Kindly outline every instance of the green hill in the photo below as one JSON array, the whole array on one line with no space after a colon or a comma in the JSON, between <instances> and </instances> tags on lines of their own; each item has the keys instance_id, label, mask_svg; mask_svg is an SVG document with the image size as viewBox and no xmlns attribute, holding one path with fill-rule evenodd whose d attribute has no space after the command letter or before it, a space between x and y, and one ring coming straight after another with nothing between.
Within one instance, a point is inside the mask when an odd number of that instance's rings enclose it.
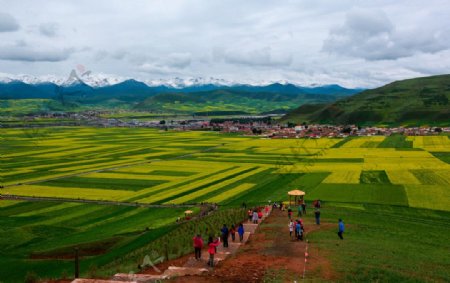
<instances>
[{"instance_id":1,"label":"green hill","mask_svg":"<svg viewBox=\"0 0 450 283\"><path fill-rule=\"evenodd\" d=\"M440 75L438 76L424 77L398 81L391 83L379 88L364 91L353 96L344 98L329 104L323 104L303 105L294 110L283 117L282 121L298 122L309 122L339 124L387 124L391 125L400 124L416 125L431 124L448 124L450 120L450 75Z\"/></svg>"},{"instance_id":2,"label":"green hill","mask_svg":"<svg viewBox=\"0 0 450 283\"><path fill-rule=\"evenodd\" d=\"M292 105L299 105L305 103L330 103L343 96L339 94L304 93L299 91L295 93L263 92L247 91L228 89L218 89L216 90L185 93L180 92L162 93L149 97L133 106L135 110L144 111L162 111L172 113L183 113L188 114L197 113L209 113L209 115L222 115L225 113L236 113L258 114L263 112L282 111L285 113L292 109Z\"/></svg>"}]
</instances>

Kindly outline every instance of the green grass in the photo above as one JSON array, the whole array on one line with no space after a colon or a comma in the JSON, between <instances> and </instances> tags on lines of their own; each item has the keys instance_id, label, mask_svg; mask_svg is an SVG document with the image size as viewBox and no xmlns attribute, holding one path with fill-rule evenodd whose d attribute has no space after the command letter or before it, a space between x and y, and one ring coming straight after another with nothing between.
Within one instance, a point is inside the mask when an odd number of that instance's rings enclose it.
<instances>
[{"instance_id":1,"label":"green grass","mask_svg":"<svg viewBox=\"0 0 450 283\"><path fill-rule=\"evenodd\" d=\"M317 199L324 199L329 201L340 202L369 203L382 203L387 204L408 206L408 199L404 187L399 185L377 184L319 184L312 192L305 197L310 200Z\"/></svg>"},{"instance_id":2,"label":"green grass","mask_svg":"<svg viewBox=\"0 0 450 283\"><path fill-rule=\"evenodd\" d=\"M148 188L167 182L162 180L150 180L128 179L117 179L99 178L77 177L69 177L71 178L66 178L41 182L40 185L48 186L75 188L91 188L98 189L119 190L123 190L138 191L143 189Z\"/></svg>"},{"instance_id":3,"label":"green grass","mask_svg":"<svg viewBox=\"0 0 450 283\"><path fill-rule=\"evenodd\" d=\"M353 139L358 138L356 137L350 136L342 139L337 143L330 147L333 148L339 148L346 143L352 140Z\"/></svg>"},{"instance_id":4,"label":"green grass","mask_svg":"<svg viewBox=\"0 0 450 283\"><path fill-rule=\"evenodd\" d=\"M363 184L390 184L389 178L388 177L385 171L384 170L382 171L362 171L360 177L360 183Z\"/></svg>"},{"instance_id":5,"label":"green grass","mask_svg":"<svg viewBox=\"0 0 450 283\"><path fill-rule=\"evenodd\" d=\"M406 140L406 136L397 134L395 134L385 138L378 146L378 148L411 148L413 147L413 143L412 141L408 141Z\"/></svg>"},{"instance_id":6,"label":"green grass","mask_svg":"<svg viewBox=\"0 0 450 283\"><path fill-rule=\"evenodd\" d=\"M410 79L394 82L378 88L367 90L352 96L343 98L334 102L327 104L308 105L308 108L315 110L308 112L301 106L295 109L281 119L285 122L289 121L301 123L306 121L311 123L334 124L343 125L347 124L368 125L378 125L382 124L391 126L406 125L412 126L425 125L448 126L450 114L449 110L450 92L448 87L450 80L450 75L447 74L434 76Z\"/></svg>"},{"instance_id":7,"label":"green grass","mask_svg":"<svg viewBox=\"0 0 450 283\"><path fill-rule=\"evenodd\" d=\"M450 259L447 252L450 248L450 212L436 212L431 210L382 205L363 205L355 208L339 204L325 203L321 213L322 221L336 223L335 229L321 229L308 235L311 248L319 251L321 255L331 261L331 268L338 277L338 282L448 282L450 278ZM337 218L342 218L346 226L343 241L339 240L337 234Z\"/></svg>"},{"instance_id":8,"label":"green grass","mask_svg":"<svg viewBox=\"0 0 450 283\"><path fill-rule=\"evenodd\" d=\"M30 256L47 257L65 257L73 255L73 247L80 247L81 253L86 254L94 253L94 257L88 259L90 263L97 263L119 252L126 254L137 248L131 244L144 235L148 238L161 227L174 223L176 218L184 215L184 209L169 208L165 209L155 209L117 206L108 206L85 204L78 204L70 206L55 202L20 202L16 204L0 208L0 261L0 274L3 282L20 282L28 270L32 270L40 276L47 277L61 276L63 269L71 270L73 263L69 260L59 261L55 259L39 260L31 260ZM50 210L48 209L62 207L58 210ZM87 259L82 259L83 266ZM146 232L147 226L151 229ZM87 271L87 265L83 269Z\"/></svg>"},{"instance_id":9,"label":"green grass","mask_svg":"<svg viewBox=\"0 0 450 283\"><path fill-rule=\"evenodd\" d=\"M411 170L411 171L414 175L422 184L429 185L450 185L448 181L441 176L437 174L433 171L432 170L428 170L422 169L424 170Z\"/></svg>"},{"instance_id":10,"label":"green grass","mask_svg":"<svg viewBox=\"0 0 450 283\"><path fill-rule=\"evenodd\" d=\"M433 155L437 158L438 158L443 161L449 164L450 164L450 152L432 152Z\"/></svg>"},{"instance_id":11,"label":"green grass","mask_svg":"<svg viewBox=\"0 0 450 283\"><path fill-rule=\"evenodd\" d=\"M251 183L256 182L257 186L236 197L225 202L228 205L239 205L245 202L250 205L254 205L267 204L269 200L273 202L285 200L287 199L287 191L298 189L308 192L314 190L317 185L328 176L328 173L310 173L306 174L302 173L294 173L284 174L270 173L270 171L262 172L247 179L241 181Z\"/></svg>"},{"instance_id":12,"label":"green grass","mask_svg":"<svg viewBox=\"0 0 450 283\"><path fill-rule=\"evenodd\" d=\"M180 171L171 171L159 170L155 170L150 173L151 175L155 175L172 176L191 176L196 174L198 174L194 172Z\"/></svg>"}]
</instances>

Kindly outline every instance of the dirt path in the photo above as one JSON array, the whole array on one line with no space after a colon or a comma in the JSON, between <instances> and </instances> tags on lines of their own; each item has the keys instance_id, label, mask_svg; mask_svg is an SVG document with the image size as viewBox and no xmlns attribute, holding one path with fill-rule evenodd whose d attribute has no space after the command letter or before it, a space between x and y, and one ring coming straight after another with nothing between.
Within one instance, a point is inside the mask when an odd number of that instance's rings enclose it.
<instances>
[{"instance_id":1,"label":"dirt path","mask_svg":"<svg viewBox=\"0 0 450 283\"><path fill-rule=\"evenodd\" d=\"M308 254L305 277L306 280L316 279L325 280L332 280L337 278L329 262L326 258L324 252L315 248L313 243L308 243L305 241L298 241L289 238L287 213L278 210L274 210L269 218L267 218L255 233L250 238L247 244L243 245L239 251L222 262L213 270L206 274L201 276L186 276L173 279L169 282L260 282L264 281L291 282L303 280L303 273L305 266L305 249L308 244ZM304 219L307 240L309 234L319 230L327 230L334 229L336 225L328 223L324 223L319 226L314 223L314 219L312 215L307 215Z\"/></svg>"}]
</instances>

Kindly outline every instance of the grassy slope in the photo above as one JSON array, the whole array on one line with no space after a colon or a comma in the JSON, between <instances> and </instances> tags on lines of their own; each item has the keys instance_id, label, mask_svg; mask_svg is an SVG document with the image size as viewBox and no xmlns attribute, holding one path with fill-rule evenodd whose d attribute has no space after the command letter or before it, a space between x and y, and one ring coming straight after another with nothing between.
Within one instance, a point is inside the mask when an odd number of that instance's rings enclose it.
<instances>
[{"instance_id":1,"label":"grassy slope","mask_svg":"<svg viewBox=\"0 0 450 283\"><path fill-rule=\"evenodd\" d=\"M447 252L450 248L450 212L437 212L432 210L380 205L368 205L330 204L326 203L321 213L322 221L336 223L336 228L332 230L325 229L312 233L308 237L312 247L318 249L322 255L331 260L332 267L342 282L448 282L450 278L450 258ZM342 218L347 226L343 241L339 240L337 234L337 218Z\"/></svg>"},{"instance_id":2,"label":"grassy slope","mask_svg":"<svg viewBox=\"0 0 450 283\"><path fill-rule=\"evenodd\" d=\"M413 125L422 124L446 124L450 119L449 103L450 97L450 75L436 76L412 79L394 82L379 88L368 90L350 97L342 99L327 105L301 106L283 118L284 121L291 121L300 122L307 121L324 123L341 124L353 123L360 124L393 124L404 123Z\"/></svg>"},{"instance_id":3,"label":"grassy slope","mask_svg":"<svg viewBox=\"0 0 450 283\"><path fill-rule=\"evenodd\" d=\"M98 249L103 245L108 253L96 259L89 260L90 263L97 262L103 257L110 257L115 255L119 252L128 253L133 250L132 242L137 240L141 237L149 237L154 232L144 232L146 227L152 227L157 232L159 228L175 221L176 217L183 216L184 209L155 209L84 204L66 204L54 202L21 202L0 208L0 237L2 241L0 245L0 269L1 279L5 282L20 282L27 271L33 270L42 276L61 276L63 270L72 271L73 260L28 260L30 254L52 254L73 255L73 246L85 243L86 250L93 246ZM86 260L83 260L84 270L88 268ZM79 253L83 253L82 247Z\"/></svg>"},{"instance_id":4,"label":"grassy slope","mask_svg":"<svg viewBox=\"0 0 450 283\"><path fill-rule=\"evenodd\" d=\"M66 96L64 102L57 99L16 99L0 100L0 116L20 116L28 114L41 113L56 111L68 111L75 112L94 109L101 110L121 110L142 111L155 113L178 114L184 114L191 115L195 114L212 116L225 114L236 115L250 113L255 114L274 111L280 113L285 113L290 110L296 105L307 103L329 103L334 101L343 94L331 92L327 94L317 93L305 93L301 91L290 93L231 90L221 90L203 91L188 93L179 92L169 93L161 93L154 95L142 95L124 92L124 93L113 97L103 94L91 94L84 96ZM135 112L129 116L136 116Z\"/></svg>"},{"instance_id":5,"label":"grassy slope","mask_svg":"<svg viewBox=\"0 0 450 283\"><path fill-rule=\"evenodd\" d=\"M135 109L139 110L175 113L191 113L202 112L205 114L214 115L223 111L250 113L254 114L264 112L269 112L275 110L283 110L287 111L292 109L292 105L297 105L307 103L322 103L336 100L335 96L320 95L294 94L289 95L276 93L261 93L243 92L227 90L210 91L194 93L165 93L156 95L136 104Z\"/></svg>"}]
</instances>

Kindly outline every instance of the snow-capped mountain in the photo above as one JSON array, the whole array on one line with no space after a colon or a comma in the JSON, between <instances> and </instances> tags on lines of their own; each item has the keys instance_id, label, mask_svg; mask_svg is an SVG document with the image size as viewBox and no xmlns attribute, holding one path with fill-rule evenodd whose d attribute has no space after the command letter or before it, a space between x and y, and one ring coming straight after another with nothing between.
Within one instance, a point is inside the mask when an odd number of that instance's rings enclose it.
<instances>
[{"instance_id":1,"label":"snow-capped mountain","mask_svg":"<svg viewBox=\"0 0 450 283\"><path fill-rule=\"evenodd\" d=\"M193 101L197 102L207 96L211 99L219 99L238 102L241 98L274 101L301 101L328 102L340 97L351 95L361 91L357 89L348 89L335 85L316 87L302 87L285 81L272 83L262 84L237 83L211 77L206 78L200 77L164 79L140 81L102 74L93 74L89 71L72 70L68 77L19 75L15 76L0 74L0 99L25 99L29 98L42 99L62 99L66 102L71 100L76 104L128 103L142 103L146 107L154 101L149 98L156 96L155 100L161 99L164 103L172 101Z\"/></svg>"},{"instance_id":2,"label":"snow-capped mountain","mask_svg":"<svg viewBox=\"0 0 450 283\"><path fill-rule=\"evenodd\" d=\"M182 88L189 87L206 85L227 86L240 85L240 83L233 82L222 79L215 78L211 77L207 78L201 77L194 77L182 78L177 77L169 79L143 80L149 86L165 86L175 88Z\"/></svg>"},{"instance_id":3,"label":"snow-capped mountain","mask_svg":"<svg viewBox=\"0 0 450 283\"><path fill-rule=\"evenodd\" d=\"M120 83L126 80L127 78L111 75L101 73L93 74L89 71L79 74L73 69L68 76L59 76L51 75L35 76L24 74L15 75L0 73L0 82L7 83L14 81L20 81L29 84L33 85L45 83L52 83L60 86L74 84L83 83L91 87L95 88L113 85Z\"/></svg>"},{"instance_id":4,"label":"snow-capped mountain","mask_svg":"<svg viewBox=\"0 0 450 283\"><path fill-rule=\"evenodd\" d=\"M261 86L276 83L287 84L287 81L273 81L254 83L256 82L238 82L212 77L188 77L180 78L180 77L160 79L146 79L142 80L100 73L93 73L87 71L81 74L75 70L72 70L68 76L45 75L39 76L35 76L24 74L13 75L4 73L0 73L0 82L7 83L14 81L19 81L33 85L45 83L52 83L61 86L73 84L83 83L91 87L96 88L115 85L131 79L145 83L148 87L155 87L162 86L179 89L189 87L193 87L206 85L223 86L228 87L238 85L244 85Z\"/></svg>"},{"instance_id":5,"label":"snow-capped mountain","mask_svg":"<svg viewBox=\"0 0 450 283\"><path fill-rule=\"evenodd\" d=\"M261 88L271 87L273 90L273 85L289 88L295 87L302 89L309 89L334 87L337 85L325 85L311 84L306 86L283 80L273 81L269 80L265 81L231 81L223 79L211 77L181 77L158 79L144 79L142 80L101 73L93 73L90 71L79 71L72 69L68 76L59 76L51 75L35 76L24 74L13 75L4 73L0 73L0 83L22 82L30 85L49 84L54 84L58 86L68 86L81 84L95 89L117 85L127 81L133 81L142 83L151 88L164 87L171 89L188 90L209 90L212 88L228 87Z\"/></svg>"}]
</instances>

